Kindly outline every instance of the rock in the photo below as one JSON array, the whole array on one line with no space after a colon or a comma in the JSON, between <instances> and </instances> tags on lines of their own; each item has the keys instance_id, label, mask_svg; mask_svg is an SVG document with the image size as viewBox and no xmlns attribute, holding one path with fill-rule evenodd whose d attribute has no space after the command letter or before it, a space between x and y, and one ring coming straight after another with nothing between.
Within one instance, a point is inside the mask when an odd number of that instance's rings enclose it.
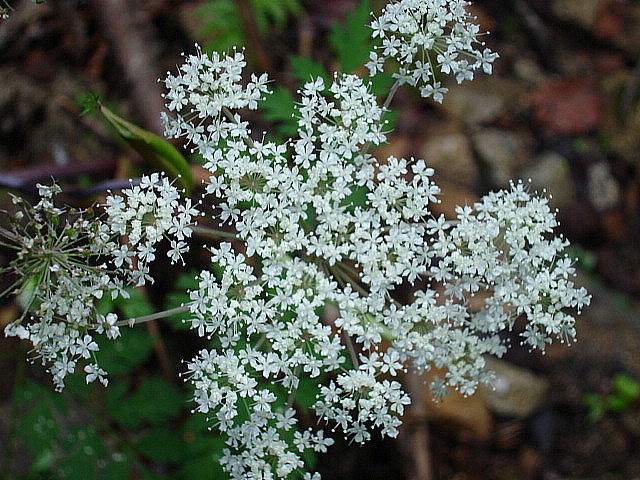
<instances>
[{"instance_id":1,"label":"rock","mask_svg":"<svg viewBox=\"0 0 640 480\"><path fill-rule=\"evenodd\" d=\"M430 205L430 210L436 217L442 214L448 219L452 220L458 217L455 211L456 206L471 205L479 200L479 197L468 188L454 182L442 181L438 181L438 186L441 188L440 203L435 203Z\"/></svg>"},{"instance_id":2,"label":"rock","mask_svg":"<svg viewBox=\"0 0 640 480\"><path fill-rule=\"evenodd\" d=\"M599 9L609 0L582 0L578 1L572 0L554 0L552 3L552 12L558 17L563 20L575 23L588 30L590 30L595 26Z\"/></svg>"},{"instance_id":3,"label":"rock","mask_svg":"<svg viewBox=\"0 0 640 480\"><path fill-rule=\"evenodd\" d=\"M534 59L526 57L518 57L513 60L513 68L514 72L518 78L527 84L535 86L541 83L547 78L545 74L539 65Z\"/></svg>"},{"instance_id":4,"label":"rock","mask_svg":"<svg viewBox=\"0 0 640 480\"><path fill-rule=\"evenodd\" d=\"M442 107L447 113L456 119L467 124L478 124L491 122L497 120L503 111L505 106L505 99L488 79L482 78L469 82L465 82L459 85L456 84L448 85L449 92L445 97Z\"/></svg>"},{"instance_id":5,"label":"rock","mask_svg":"<svg viewBox=\"0 0 640 480\"><path fill-rule=\"evenodd\" d=\"M442 402L435 402L432 398L429 391L429 384L436 374L442 379L445 373L435 369L426 373L425 377L424 392L426 399L425 404L429 420L435 422L441 422L448 425L454 424L456 429L466 430L472 434L479 440L488 440L491 436L493 429L493 421L491 413L488 410L482 397L479 393L466 397L456 391L444 397Z\"/></svg>"},{"instance_id":6,"label":"rock","mask_svg":"<svg viewBox=\"0 0 640 480\"><path fill-rule=\"evenodd\" d=\"M638 54L640 50L640 30L638 26L640 19L640 7L632 2L628 2L617 0L554 0L552 4L552 11L560 19L574 23L591 32L598 39L614 43L618 47L632 54Z\"/></svg>"},{"instance_id":7,"label":"rock","mask_svg":"<svg viewBox=\"0 0 640 480\"><path fill-rule=\"evenodd\" d=\"M477 179L478 172L473 157L469 141L464 133L456 132L448 132L436 131L429 134L428 139L421 149L421 157L424 158L427 165L435 169L435 175L436 179L444 179L468 185L473 184Z\"/></svg>"},{"instance_id":8,"label":"rock","mask_svg":"<svg viewBox=\"0 0 640 480\"><path fill-rule=\"evenodd\" d=\"M617 205L620 200L621 190L607 163L602 161L589 166L587 173L587 191L590 202L596 210L601 212L611 209Z\"/></svg>"},{"instance_id":9,"label":"rock","mask_svg":"<svg viewBox=\"0 0 640 480\"><path fill-rule=\"evenodd\" d=\"M510 132L496 129L482 129L472 135L473 146L479 157L485 164L488 168L489 177L488 180L492 186L504 186L514 177L517 166L526 161L527 154L523 143L518 136Z\"/></svg>"},{"instance_id":10,"label":"rock","mask_svg":"<svg viewBox=\"0 0 640 480\"><path fill-rule=\"evenodd\" d=\"M554 209L562 209L566 206L571 203L575 196L575 189L570 174L570 168L568 160L556 152L552 151L547 151L537 156L532 165L523 170L519 177L526 181L530 180L533 188L539 192L545 189L549 199L549 205Z\"/></svg>"},{"instance_id":11,"label":"rock","mask_svg":"<svg viewBox=\"0 0 640 480\"><path fill-rule=\"evenodd\" d=\"M534 413L545 403L549 386L547 380L523 368L517 367L505 361L492 358L486 358L486 368L495 372L496 376L491 387L483 387L481 391L486 405L492 412L504 416L522 418L526 417Z\"/></svg>"}]
</instances>

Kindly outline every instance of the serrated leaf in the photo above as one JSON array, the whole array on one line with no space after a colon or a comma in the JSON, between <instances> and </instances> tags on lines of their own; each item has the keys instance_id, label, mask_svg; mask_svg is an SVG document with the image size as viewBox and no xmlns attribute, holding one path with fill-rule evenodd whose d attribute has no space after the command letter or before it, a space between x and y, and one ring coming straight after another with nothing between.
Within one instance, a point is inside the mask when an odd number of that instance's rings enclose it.
<instances>
[{"instance_id":1,"label":"serrated leaf","mask_svg":"<svg viewBox=\"0 0 640 480\"><path fill-rule=\"evenodd\" d=\"M329 35L329 40L338 57L343 72L347 73L351 73L359 67L369 60L369 54L372 45L371 36L371 30L367 25L370 19L370 4L369 0L362 0L351 13L347 14L344 27L337 22L333 23L331 31Z\"/></svg>"},{"instance_id":2,"label":"serrated leaf","mask_svg":"<svg viewBox=\"0 0 640 480\"><path fill-rule=\"evenodd\" d=\"M283 87L276 87L272 94L267 96L266 100L262 102L261 106L264 118L268 121L276 123L277 132L285 137L292 137L296 135L298 128L297 121L294 117L295 111L295 100L289 91Z\"/></svg>"},{"instance_id":3,"label":"serrated leaf","mask_svg":"<svg viewBox=\"0 0 640 480\"><path fill-rule=\"evenodd\" d=\"M324 67L321 63L315 61L309 57L302 57L295 55L290 55L289 58L294 76L298 79L299 84L302 85L319 77L321 77L324 81L325 86L330 85L331 81Z\"/></svg>"},{"instance_id":4,"label":"serrated leaf","mask_svg":"<svg viewBox=\"0 0 640 480\"><path fill-rule=\"evenodd\" d=\"M172 144L160 137L120 117L101 104L97 106L106 119L123 139L147 161L157 169L163 171L169 176L176 179L185 191L185 195L189 196L193 188L193 180L191 170L185 158Z\"/></svg>"}]
</instances>

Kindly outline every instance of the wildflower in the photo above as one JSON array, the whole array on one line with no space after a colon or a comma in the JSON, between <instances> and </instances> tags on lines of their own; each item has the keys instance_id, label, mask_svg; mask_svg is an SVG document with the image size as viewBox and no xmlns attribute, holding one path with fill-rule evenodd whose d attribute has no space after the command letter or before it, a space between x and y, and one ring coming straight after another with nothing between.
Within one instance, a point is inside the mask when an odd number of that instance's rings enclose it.
<instances>
[{"instance_id":1,"label":"wildflower","mask_svg":"<svg viewBox=\"0 0 640 480\"><path fill-rule=\"evenodd\" d=\"M17 196L13 202L22 208L12 222L10 230L2 229L0 233L17 254L8 268L20 278L9 290L25 299L23 315L5 327L5 335L29 339L43 365L49 365L57 391L63 389L66 375L73 372L78 361L91 358L98 346L93 337L93 332L115 338L120 334L115 314L100 315L96 309L96 302L106 294L113 298L120 296L127 297L125 287L132 284L143 285L148 279L148 263L155 258L155 244L164 237L170 238L171 248L168 254L173 263L189 248L183 240L191 235L190 224L197 210L190 206L178 206L179 192L165 179L160 180L158 173L142 179L140 185L124 190L121 195L109 195L105 201L105 218L96 217L92 211L76 212L55 205L55 196L62 191L58 185L37 185L40 201L33 207ZM99 380L106 385L106 373L95 365L87 370L87 381Z\"/></svg>"},{"instance_id":2,"label":"wildflower","mask_svg":"<svg viewBox=\"0 0 640 480\"><path fill-rule=\"evenodd\" d=\"M583 307L590 298L567 279L572 272L565 261L556 261L567 242L548 238L557 224L545 201L529 195L522 184L512 185L511 190L491 193L475 205L458 209L458 220L453 224L431 215L430 208L440 193L424 160L390 157L381 161L365 153L368 145L385 141L381 119L384 112L361 79L352 75L335 75L330 86L315 78L304 85L297 108L298 136L284 144L255 139L235 108L255 107L247 97L268 91L252 79L245 88L226 81L231 74L238 79L245 61L241 53L209 58L199 52L184 64L178 77L168 76L167 85L193 100L180 106L180 116L167 120L167 130L187 136L189 118L206 125L206 135L187 137L204 158L211 176L206 189L222 212L221 221L233 225L247 249L238 251L227 241L211 248L211 262L217 266L218 277L206 269L199 274L199 288L191 292L192 327L201 335L218 335L221 346L203 351L188 365L187 376L193 385L197 410L210 414L230 445L221 462L233 478L242 478L251 471L275 473L264 451L285 451L289 460L275 468L275 472L287 472L301 461L298 454L325 445L322 431L296 433L292 444L284 440L285 427L256 379L274 379L292 396L302 375L315 379L322 373L331 375L327 386L319 386L313 407L318 417L336 426L357 443L370 439L372 426L389 436L396 436L400 416L410 399L397 381L382 380L382 374L396 375L408 362L419 371L435 365L447 373L434 392L440 398L448 385L470 395L489 375L484 369L483 354L503 355L507 348L498 332L513 325L517 315L527 315L529 322L522 339L534 348L544 347L554 335L562 339L573 334L572 317L562 310ZM475 67L456 60L459 50L472 48L471 26L449 28L449 21L430 26L431 43L449 42L453 47L443 68L466 77ZM414 302L402 306L391 299L395 289L404 282L420 278L428 283L425 291L416 293ZM424 25L448 15L450 20L467 19L460 2L442 2ZM386 13L374 24L379 35L400 31L400 20ZM404 55L407 63L413 54L401 53L406 37L388 38L383 55ZM482 310L471 312L467 299L481 290L488 293ZM337 307L338 314L332 326L323 321L321 312L328 304ZM386 11L406 15L407 1L388 6ZM383 353L378 350L383 337L391 344ZM241 414L241 402L249 405L249 418ZM434 293L438 282L444 294ZM215 112L208 120L205 111Z\"/></svg>"},{"instance_id":3,"label":"wildflower","mask_svg":"<svg viewBox=\"0 0 640 480\"><path fill-rule=\"evenodd\" d=\"M473 22L474 18L467 13L466 8L471 3L463 0L397 0L386 5L380 16L371 22L372 36L381 39L381 43L374 51L370 52L370 61L366 64L372 76L383 70L385 61L392 58L399 63L399 71L393 75L402 83L407 83L418 88L424 98L432 96L436 102L441 103L448 89L435 79L440 73L455 76L457 83L467 80L472 80L475 71L481 68L487 75L492 73L492 64L499 55L486 48L479 50L484 44L476 40L480 29Z\"/></svg>"}]
</instances>

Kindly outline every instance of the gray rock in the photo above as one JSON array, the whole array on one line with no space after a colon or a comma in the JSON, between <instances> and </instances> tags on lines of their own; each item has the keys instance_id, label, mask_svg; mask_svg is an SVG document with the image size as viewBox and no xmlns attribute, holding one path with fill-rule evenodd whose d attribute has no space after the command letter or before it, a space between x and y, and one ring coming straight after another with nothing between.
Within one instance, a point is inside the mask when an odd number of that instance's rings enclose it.
<instances>
[{"instance_id":1,"label":"gray rock","mask_svg":"<svg viewBox=\"0 0 640 480\"><path fill-rule=\"evenodd\" d=\"M472 184L476 179L478 173L468 139L463 133L455 132L450 132L446 133L436 133L430 136L422 148L421 155L429 166L435 169L436 178L440 178L468 185Z\"/></svg>"},{"instance_id":2,"label":"gray rock","mask_svg":"<svg viewBox=\"0 0 640 480\"><path fill-rule=\"evenodd\" d=\"M454 118L467 124L478 124L492 122L499 118L505 107L505 98L499 94L497 89L493 88L490 81L477 79L472 82L465 82L459 85L456 84L448 85L449 92L445 97L442 107L448 114Z\"/></svg>"},{"instance_id":3,"label":"gray rock","mask_svg":"<svg viewBox=\"0 0 640 480\"><path fill-rule=\"evenodd\" d=\"M570 174L570 169L568 160L556 152L552 151L547 151L537 156L532 165L525 169L518 175L521 179L526 181L530 180L533 188L539 192L545 190L550 199L549 204L552 208L561 210L573 200L575 193L574 186Z\"/></svg>"},{"instance_id":4,"label":"gray rock","mask_svg":"<svg viewBox=\"0 0 640 480\"><path fill-rule=\"evenodd\" d=\"M486 358L486 368L496 374L491 386L482 389L483 397L488 408L493 412L500 415L522 418L531 415L541 408L546 400L549 386L547 380L523 368L515 366L505 361L492 358Z\"/></svg>"},{"instance_id":5,"label":"gray rock","mask_svg":"<svg viewBox=\"0 0 640 480\"><path fill-rule=\"evenodd\" d=\"M487 166L489 170L489 177L488 179L492 186L505 186L513 178L518 167L526 162L528 156L523 143L519 137L513 133L496 129L483 129L476 132L472 135L472 139L473 145L479 157Z\"/></svg>"}]
</instances>

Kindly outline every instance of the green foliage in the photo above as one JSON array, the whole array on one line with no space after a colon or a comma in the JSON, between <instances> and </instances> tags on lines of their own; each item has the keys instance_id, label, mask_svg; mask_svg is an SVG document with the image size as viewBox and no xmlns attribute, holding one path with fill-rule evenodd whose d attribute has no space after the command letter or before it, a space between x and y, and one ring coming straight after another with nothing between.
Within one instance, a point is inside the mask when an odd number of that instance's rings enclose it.
<instances>
[{"instance_id":1,"label":"green foliage","mask_svg":"<svg viewBox=\"0 0 640 480\"><path fill-rule=\"evenodd\" d=\"M121 137L148 162L157 169L163 171L178 182L185 191L186 196L189 196L194 187L191 170L188 163L182 154L170 143L164 139L118 116L103 105L98 103L98 108L105 118Z\"/></svg>"},{"instance_id":2,"label":"green foliage","mask_svg":"<svg viewBox=\"0 0 640 480\"><path fill-rule=\"evenodd\" d=\"M597 262L597 256L591 251L581 247L577 245L572 245L567 248L566 252L569 257L576 260L577 266L588 272L594 272Z\"/></svg>"},{"instance_id":3,"label":"green foliage","mask_svg":"<svg viewBox=\"0 0 640 480\"><path fill-rule=\"evenodd\" d=\"M144 380L133 392L127 393L121 387L110 394L109 407L108 412L122 428L137 428L145 424L155 426L163 425L166 420L177 416L186 405L187 397L174 386L159 377L153 377Z\"/></svg>"},{"instance_id":4,"label":"green foliage","mask_svg":"<svg viewBox=\"0 0 640 480\"><path fill-rule=\"evenodd\" d=\"M301 86L308 82L320 77L324 80L325 85L330 85L331 80L324 67L321 63L315 61L309 57L302 57L295 55L290 55L289 60L292 68L292 72L298 81L299 85Z\"/></svg>"},{"instance_id":5,"label":"green foliage","mask_svg":"<svg viewBox=\"0 0 640 480\"><path fill-rule=\"evenodd\" d=\"M99 94L95 92L90 92L85 94L84 94L77 97L76 100L77 107L81 109L81 115L85 115L98 109L101 102L101 98Z\"/></svg>"},{"instance_id":6,"label":"green foliage","mask_svg":"<svg viewBox=\"0 0 640 480\"><path fill-rule=\"evenodd\" d=\"M193 270L179 274L173 289L167 296L166 301L164 306L167 311L181 306L190 302L189 291L195 290L199 287L198 272ZM193 317L189 311L184 313L176 314L168 317L166 321L173 330L190 330L190 323L182 321Z\"/></svg>"},{"instance_id":7,"label":"green foliage","mask_svg":"<svg viewBox=\"0 0 640 480\"><path fill-rule=\"evenodd\" d=\"M277 133L285 137L289 137L296 136L297 132L297 121L294 116L295 112L295 101L291 93L285 87L279 86L274 89L272 94L267 96L267 99L263 102L261 106L264 119L275 124Z\"/></svg>"},{"instance_id":8,"label":"green foliage","mask_svg":"<svg viewBox=\"0 0 640 480\"><path fill-rule=\"evenodd\" d=\"M123 374L147 361L153 349L153 342L143 325L139 325L133 328L125 327L121 329L122 335L114 340L99 339L100 350L95 354L99 364L110 374ZM107 300L99 305L99 310L110 311L116 308L127 318L134 318L152 313L153 309L138 290L128 289L130 299L124 299L119 297L114 301Z\"/></svg>"},{"instance_id":9,"label":"green foliage","mask_svg":"<svg viewBox=\"0 0 640 480\"><path fill-rule=\"evenodd\" d=\"M242 46L246 44L243 34L243 27L236 2L232 0L209 0L201 3L195 14L203 21L199 33L207 39L204 46L207 52L228 50L234 46ZM249 2L259 34L265 34L272 28L283 28L289 15L299 15L302 10L298 0L250 0Z\"/></svg>"},{"instance_id":10,"label":"green foliage","mask_svg":"<svg viewBox=\"0 0 640 480\"><path fill-rule=\"evenodd\" d=\"M344 26L334 21L329 37L330 44L336 54L341 72L352 73L369 60L369 52L373 47L374 42L371 37L371 31L368 26L370 11L370 0L362 0L351 13L347 14ZM284 138L297 136L297 120L295 116L295 97L285 88L280 86L275 88L272 94L267 97L261 106L265 120L275 124L277 133ZM300 87L310 80L321 77L327 86L331 84L331 78L324 66L311 58L294 55L290 55L289 60L292 72ZM386 95L394 79L388 74L379 74L369 80L372 93L379 96ZM397 116L395 112L388 112L384 118L390 130Z\"/></svg>"},{"instance_id":11,"label":"green foliage","mask_svg":"<svg viewBox=\"0 0 640 480\"><path fill-rule=\"evenodd\" d=\"M84 424L79 424L77 411L71 412L71 398L69 394L62 395L29 380L14 390L14 402L20 406L21 413L17 420L16 433L32 458L29 471L20 478L26 480L60 478L83 480L87 478L100 479L127 480L127 465L121 456L113 455L100 431L92 423L90 417L83 418ZM88 411L81 412L86 416Z\"/></svg>"},{"instance_id":12,"label":"green foliage","mask_svg":"<svg viewBox=\"0 0 640 480\"><path fill-rule=\"evenodd\" d=\"M640 400L640 383L636 380L629 376L624 374L619 374L614 377L612 382L613 390L611 394L604 396L593 393L584 394L583 402L588 409L587 418L592 422L598 422L608 411L617 412L622 412L629 409Z\"/></svg>"},{"instance_id":13,"label":"green foliage","mask_svg":"<svg viewBox=\"0 0 640 480\"><path fill-rule=\"evenodd\" d=\"M346 16L344 27L334 21L329 37L330 43L336 53L343 72L348 73L352 73L359 67L369 60L369 53L372 45L371 36L371 30L367 25L370 19L370 4L369 0L362 0L353 11Z\"/></svg>"}]
</instances>

